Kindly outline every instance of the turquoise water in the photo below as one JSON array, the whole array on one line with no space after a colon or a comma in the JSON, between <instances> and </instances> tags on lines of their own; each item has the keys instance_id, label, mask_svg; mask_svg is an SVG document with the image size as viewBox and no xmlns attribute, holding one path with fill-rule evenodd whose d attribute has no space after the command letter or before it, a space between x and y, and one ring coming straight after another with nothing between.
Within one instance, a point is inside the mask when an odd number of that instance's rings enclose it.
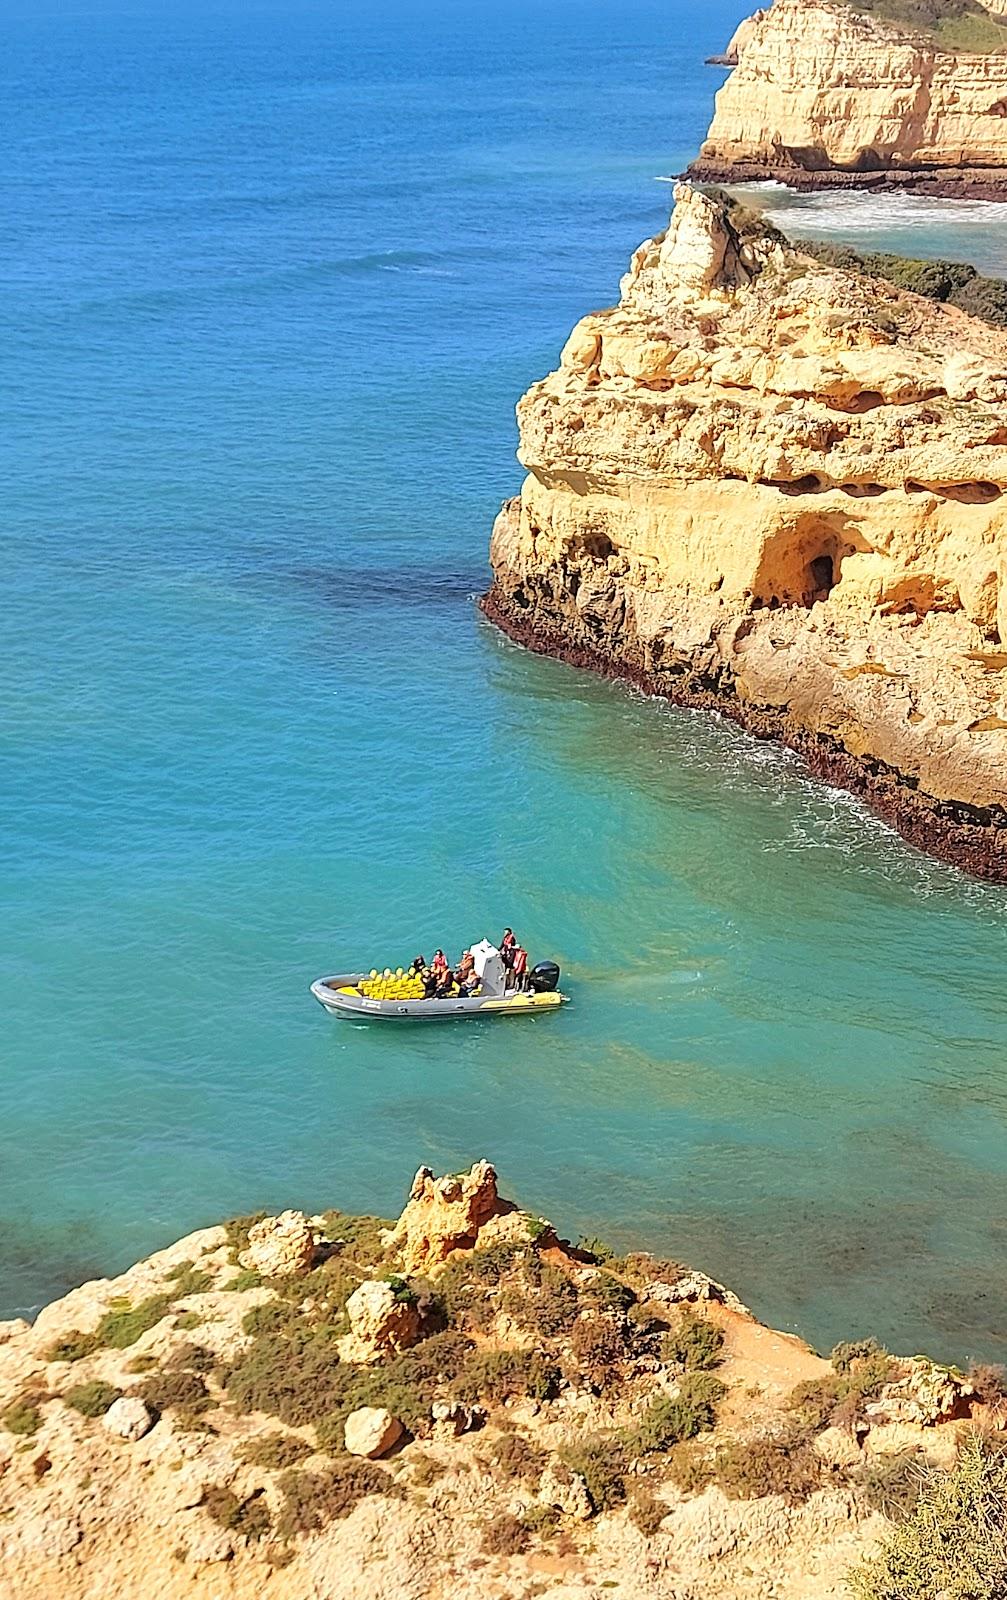
<instances>
[{"instance_id":1,"label":"turquoise water","mask_svg":"<svg viewBox=\"0 0 1007 1600\"><path fill-rule=\"evenodd\" d=\"M121 5L9 10L2 75L8 127L3 235L4 625L0 639L0 1002L0 1315L18 1312L224 1213L287 1204L397 1210L414 1169L494 1158L510 1190L564 1227L674 1253L728 1280L764 1316L824 1344L862 1332L956 1356L999 1354L1006 1315L1007 897L915 855L852 801L805 780L795 762L709 719L674 711L510 647L474 611L493 512L518 483L512 403L552 363L575 317L612 299L632 247L665 220L667 184L701 140L719 75L697 65L730 34L737 5L468 3ZM498 932L504 921L563 964L575 1003L558 1018L401 1032L332 1022L306 993L316 974ZM936 252L958 225L944 206L926 236ZM984 246L1007 233L992 211Z\"/></svg>"}]
</instances>

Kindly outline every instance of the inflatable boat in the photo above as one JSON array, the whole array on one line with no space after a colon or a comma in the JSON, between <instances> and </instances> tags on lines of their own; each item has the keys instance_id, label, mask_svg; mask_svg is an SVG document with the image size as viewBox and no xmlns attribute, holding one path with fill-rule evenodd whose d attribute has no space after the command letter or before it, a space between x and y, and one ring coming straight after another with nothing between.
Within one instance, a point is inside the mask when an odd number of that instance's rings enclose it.
<instances>
[{"instance_id":1,"label":"inflatable boat","mask_svg":"<svg viewBox=\"0 0 1007 1600\"><path fill-rule=\"evenodd\" d=\"M569 999L558 990L560 968L552 961L541 962L527 976L527 989L519 990L507 987L508 973L498 949L485 941L472 947L475 969L480 981L479 991L476 995L432 998L394 996L382 997L365 992L373 986L367 973L343 973L317 979L310 986L311 995L332 1015L353 1018L399 1020L448 1020L465 1017L520 1016L538 1015L558 1009Z\"/></svg>"}]
</instances>

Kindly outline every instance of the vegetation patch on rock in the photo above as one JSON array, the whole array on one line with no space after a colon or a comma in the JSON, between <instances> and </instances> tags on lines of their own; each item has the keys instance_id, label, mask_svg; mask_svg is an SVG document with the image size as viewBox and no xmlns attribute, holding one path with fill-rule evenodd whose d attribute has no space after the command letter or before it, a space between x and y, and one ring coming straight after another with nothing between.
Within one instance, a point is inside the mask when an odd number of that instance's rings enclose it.
<instances>
[{"instance_id":1,"label":"vegetation patch on rock","mask_svg":"<svg viewBox=\"0 0 1007 1600\"><path fill-rule=\"evenodd\" d=\"M971 264L944 260L912 259L885 252L860 252L849 246L820 241L798 240L797 249L821 264L883 280L899 288L935 301L956 306L964 312L997 327L1007 327L1007 281L982 276Z\"/></svg>"},{"instance_id":2,"label":"vegetation patch on rock","mask_svg":"<svg viewBox=\"0 0 1007 1600\"><path fill-rule=\"evenodd\" d=\"M67 1405L88 1417L94 1418L103 1415L120 1396L122 1391L114 1385L101 1380L94 1380L70 1388L63 1397Z\"/></svg>"},{"instance_id":3,"label":"vegetation patch on rock","mask_svg":"<svg viewBox=\"0 0 1007 1600\"><path fill-rule=\"evenodd\" d=\"M320 1472L290 1470L278 1480L284 1504L277 1525L281 1538L315 1532L330 1522L349 1515L360 1500L370 1495L385 1495L401 1499L404 1491L387 1472L369 1461L347 1458Z\"/></svg>"},{"instance_id":4,"label":"vegetation patch on rock","mask_svg":"<svg viewBox=\"0 0 1007 1600\"><path fill-rule=\"evenodd\" d=\"M851 1576L851 1589L862 1600L932 1600L936 1595L958 1600L996 1600L1007 1591L1007 1455L990 1449L976 1433L964 1443L957 1463L951 1471L926 1470L917 1507L890 1535L876 1558L860 1566Z\"/></svg>"}]
</instances>

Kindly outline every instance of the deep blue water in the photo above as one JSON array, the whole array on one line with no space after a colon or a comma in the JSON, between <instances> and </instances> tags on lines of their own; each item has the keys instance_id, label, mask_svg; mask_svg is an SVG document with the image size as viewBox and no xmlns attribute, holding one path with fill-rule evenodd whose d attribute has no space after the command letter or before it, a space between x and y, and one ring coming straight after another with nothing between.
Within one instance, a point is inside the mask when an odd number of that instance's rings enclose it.
<instances>
[{"instance_id":1,"label":"deep blue water","mask_svg":"<svg viewBox=\"0 0 1007 1600\"><path fill-rule=\"evenodd\" d=\"M732 31L740 6L679 0L318 3L42 4L6 8L0 69L6 128L0 262L4 599L0 651L0 1315L32 1307L82 1277L115 1269L192 1226L265 1204L397 1210L416 1164L495 1158L510 1190L569 1229L660 1248L726 1278L766 1317L821 1343L863 1332L957 1356L998 1354L1007 1317L1007 1003L1003 991L1007 898L918 857L852 802L805 780L795 762L711 720L671 710L511 648L474 611L496 505L519 485L512 404L552 364L576 317L613 299L631 250L667 218L668 184L702 140L719 74L699 64ZM564 965L576 1004L554 1019L396 1033L331 1022L306 993L318 973L496 933L505 921ZM1007 232L997 207L973 226L975 256L1002 251ZM923 249L962 237L953 207L928 212Z\"/></svg>"}]
</instances>

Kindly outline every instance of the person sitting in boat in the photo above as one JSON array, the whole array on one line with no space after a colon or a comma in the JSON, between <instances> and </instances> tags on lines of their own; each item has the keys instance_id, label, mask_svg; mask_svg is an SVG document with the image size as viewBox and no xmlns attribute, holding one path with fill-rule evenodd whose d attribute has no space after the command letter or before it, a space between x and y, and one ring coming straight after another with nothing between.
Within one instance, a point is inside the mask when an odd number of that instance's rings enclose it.
<instances>
[{"instance_id":1,"label":"person sitting in boat","mask_svg":"<svg viewBox=\"0 0 1007 1600\"><path fill-rule=\"evenodd\" d=\"M438 987L438 977L429 966L424 966L420 975L423 984L424 998L429 999L434 998Z\"/></svg>"},{"instance_id":2,"label":"person sitting in boat","mask_svg":"<svg viewBox=\"0 0 1007 1600\"><path fill-rule=\"evenodd\" d=\"M435 952L431 965L434 972L440 978L448 969L449 965L446 957L442 949L438 948Z\"/></svg>"},{"instance_id":3,"label":"person sitting in boat","mask_svg":"<svg viewBox=\"0 0 1007 1600\"><path fill-rule=\"evenodd\" d=\"M458 986L460 995L465 998L473 997L479 993L481 985L478 975L473 968L459 982Z\"/></svg>"},{"instance_id":4,"label":"person sitting in boat","mask_svg":"<svg viewBox=\"0 0 1007 1600\"><path fill-rule=\"evenodd\" d=\"M463 954L456 970L456 976L459 982L468 977L474 969L474 959L471 950L466 950Z\"/></svg>"},{"instance_id":5,"label":"person sitting in boat","mask_svg":"<svg viewBox=\"0 0 1007 1600\"><path fill-rule=\"evenodd\" d=\"M411 964L411 972L415 975L421 975L427 964L424 955L420 954L415 956Z\"/></svg>"},{"instance_id":6,"label":"person sitting in boat","mask_svg":"<svg viewBox=\"0 0 1007 1600\"><path fill-rule=\"evenodd\" d=\"M438 978L434 997L440 999L452 998L457 992L457 985L454 972L448 967Z\"/></svg>"},{"instance_id":7,"label":"person sitting in boat","mask_svg":"<svg viewBox=\"0 0 1007 1600\"><path fill-rule=\"evenodd\" d=\"M514 987L520 991L525 990L527 973L528 957L527 952L522 946L515 944L512 957L511 970L514 980Z\"/></svg>"}]
</instances>

